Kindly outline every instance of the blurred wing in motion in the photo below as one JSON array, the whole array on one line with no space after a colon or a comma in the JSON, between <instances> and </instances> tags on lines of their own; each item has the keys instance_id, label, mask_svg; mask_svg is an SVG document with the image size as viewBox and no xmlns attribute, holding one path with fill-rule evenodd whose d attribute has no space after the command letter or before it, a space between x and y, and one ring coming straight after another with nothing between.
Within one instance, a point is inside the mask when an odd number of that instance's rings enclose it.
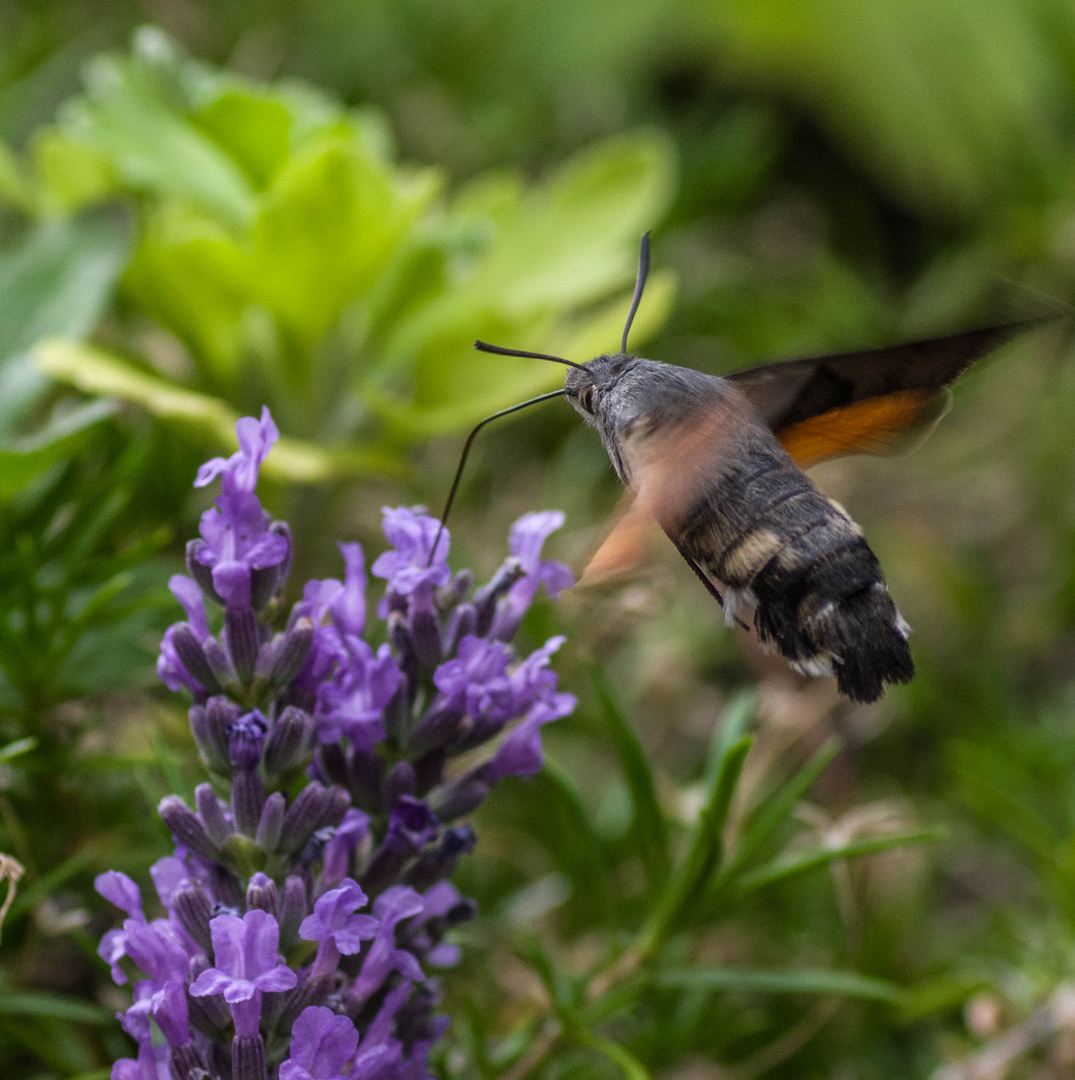
<instances>
[{"instance_id":1,"label":"blurred wing in motion","mask_svg":"<svg viewBox=\"0 0 1075 1080\"><path fill-rule=\"evenodd\" d=\"M654 523L675 542L683 522L692 509L716 489L724 459L746 435L750 422L739 398L737 410L734 399L700 403L690 416L621 447L621 453L630 465L631 483L627 505L585 569L579 584L595 584L631 569L642 561L659 532Z\"/></svg>"},{"instance_id":2,"label":"blurred wing in motion","mask_svg":"<svg viewBox=\"0 0 1075 1080\"><path fill-rule=\"evenodd\" d=\"M974 363L1014 337L1054 320L1048 316L911 343L845 354L780 362L745 370L726 376L747 399L801 467L830 458L855 453L884 454L906 449L922 441L948 409L948 388Z\"/></svg>"}]
</instances>

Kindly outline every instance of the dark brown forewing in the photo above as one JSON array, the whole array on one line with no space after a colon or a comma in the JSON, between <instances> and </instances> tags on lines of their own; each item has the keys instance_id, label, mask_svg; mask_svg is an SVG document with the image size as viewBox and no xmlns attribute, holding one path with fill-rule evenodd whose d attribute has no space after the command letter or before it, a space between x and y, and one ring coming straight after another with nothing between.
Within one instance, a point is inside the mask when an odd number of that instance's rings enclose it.
<instances>
[{"instance_id":1,"label":"dark brown forewing","mask_svg":"<svg viewBox=\"0 0 1075 1080\"><path fill-rule=\"evenodd\" d=\"M726 376L752 404L760 416L779 437L786 429L865 400L901 393L937 391L954 383L972 364L1019 334L1054 320L1055 315L990 327L933 339L851 353L773 363L737 372ZM880 440L878 446L887 445L888 440Z\"/></svg>"}]
</instances>

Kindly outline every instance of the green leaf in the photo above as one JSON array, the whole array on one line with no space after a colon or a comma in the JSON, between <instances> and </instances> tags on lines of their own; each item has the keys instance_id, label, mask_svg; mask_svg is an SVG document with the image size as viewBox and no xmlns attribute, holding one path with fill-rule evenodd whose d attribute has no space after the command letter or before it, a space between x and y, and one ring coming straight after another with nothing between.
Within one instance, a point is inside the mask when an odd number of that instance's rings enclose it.
<instances>
[{"instance_id":1,"label":"green leaf","mask_svg":"<svg viewBox=\"0 0 1075 1080\"><path fill-rule=\"evenodd\" d=\"M542 772L531 781L532 785L547 785L546 799L539 799L549 812L548 819L556 824L550 835L543 835L542 839L550 855L572 882L576 894L594 909L600 921L609 921L615 909L609 888L607 859L599 837L593 828L591 816L567 774L550 758L546 757Z\"/></svg>"},{"instance_id":2,"label":"green leaf","mask_svg":"<svg viewBox=\"0 0 1075 1080\"><path fill-rule=\"evenodd\" d=\"M919 831L915 832L886 834L852 842L840 847L812 849L789 858L781 858L740 876L735 886L744 893L801 875L839 860L861 856L905 846L935 842L941 838L937 831Z\"/></svg>"},{"instance_id":3,"label":"green leaf","mask_svg":"<svg viewBox=\"0 0 1075 1080\"><path fill-rule=\"evenodd\" d=\"M255 194L240 166L173 104L161 80L159 69L138 59L96 58L87 70L88 96L69 104L62 118L62 129L78 141L86 142L105 157L125 183L139 191L168 193L204 208L234 228L249 223L255 211Z\"/></svg>"},{"instance_id":4,"label":"green leaf","mask_svg":"<svg viewBox=\"0 0 1075 1080\"><path fill-rule=\"evenodd\" d=\"M34 207L33 195L25 176L19 159L5 142L0 141L0 203L4 203L30 213Z\"/></svg>"},{"instance_id":5,"label":"green leaf","mask_svg":"<svg viewBox=\"0 0 1075 1080\"><path fill-rule=\"evenodd\" d=\"M845 996L878 1001L897 1002L902 994L898 987L887 981L855 973L825 970L810 970L774 971L727 968L691 968L680 970L665 970L654 978L659 987L699 991L751 991L771 993L807 993Z\"/></svg>"},{"instance_id":6,"label":"green leaf","mask_svg":"<svg viewBox=\"0 0 1075 1080\"><path fill-rule=\"evenodd\" d=\"M58 461L69 459L86 438L90 430L104 419L114 414L115 408L112 402L102 400L87 403L57 416L47 425L32 436L14 441L9 447L0 448L0 500L6 500L33 478Z\"/></svg>"},{"instance_id":7,"label":"green leaf","mask_svg":"<svg viewBox=\"0 0 1075 1080\"><path fill-rule=\"evenodd\" d=\"M16 1016L59 1019L64 1021L100 1025L114 1024L114 1012L82 1000L45 992L22 991L13 993L0 993L0 1016Z\"/></svg>"},{"instance_id":8,"label":"green leaf","mask_svg":"<svg viewBox=\"0 0 1075 1080\"><path fill-rule=\"evenodd\" d=\"M745 736L733 744L720 756L719 765L713 769L706 800L690 839L686 855L674 872L659 902L641 934L641 951L644 955L653 951L668 932L678 923L691 915L696 901L719 866L722 858L722 833L730 804L747 755L754 741Z\"/></svg>"},{"instance_id":9,"label":"green leaf","mask_svg":"<svg viewBox=\"0 0 1075 1080\"><path fill-rule=\"evenodd\" d=\"M636 734L617 706L608 683L599 667L592 663L587 665L595 689L602 714L610 730L622 763L633 806L632 826L641 856L652 888L657 889L667 880L671 866L666 825L658 800L653 776L644 750Z\"/></svg>"},{"instance_id":10,"label":"green leaf","mask_svg":"<svg viewBox=\"0 0 1075 1080\"><path fill-rule=\"evenodd\" d=\"M129 223L124 213L109 209L70 219L48 219L31 229L18 245L0 255L0 438L11 431L48 383L33 363L28 353L39 340L52 335L78 339L91 332L111 296L112 289L126 259L129 239Z\"/></svg>"},{"instance_id":11,"label":"green leaf","mask_svg":"<svg viewBox=\"0 0 1075 1080\"><path fill-rule=\"evenodd\" d=\"M95 348L52 339L42 343L33 353L40 368L56 379L68 382L84 392L111 396L138 403L162 418L179 421L209 433L226 447L238 448L234 429L238 416L225 402L178 386L134 368L121 359ZM402 465L391 455L351 446L323 449L305 441L282 437L274 447L262 468L263 475L304 483L319 482L340 477L369 474L399 475Z\"/></svg>"},{"instance_id":12,"label":"green leaf","mask_svg":"<svg viewBox=\"0 0 1075 1080\"><path fill-rule=\"evenodd\" d=\"M34 737L27 737L13 741L0 749L0 763L8 762L36 748L38 744L38 740Z\"/></svg>"},{"instance_id":13,"label":"green leaf","mask_svg":"<svg viewBox=\"0 0 1075 1080\"><path fill-rule=\"evenodd\" d=\"M616 1064L630 1080L650 1080L650 1073L627 1049L611 1040L587 1030L573 1030L571 1034L575 1041L600 1053Z\"/></svg>"},{"instance_id":14,"label":"green leaf","mask_svg":"<svg viewBox=\"0 0 1075 1080\"><path fill-rule=\"evenodd\" d=\"M765 800L753 815L730 856L721 877L729 880L754 856L792 812L798 803L839 751L838 741L830 740L823 745L803 768Z\"/></svg>"}]
</instances>

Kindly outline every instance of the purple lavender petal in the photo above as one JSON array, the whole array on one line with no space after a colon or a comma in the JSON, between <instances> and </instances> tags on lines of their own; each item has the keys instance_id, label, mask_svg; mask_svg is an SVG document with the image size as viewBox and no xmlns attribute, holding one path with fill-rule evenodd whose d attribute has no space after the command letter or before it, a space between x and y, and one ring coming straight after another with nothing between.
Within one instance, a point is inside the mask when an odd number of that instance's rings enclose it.
<instances>
[{"instance_id":1,"label":"purple lavender petal","mask_svg":"<svg viewBox=\"0 0 1075 1080\"><path fill-rule=\"evenodd\" d=\"M170 1046L183 1046L191 1041L187 1001L183 980L169 980L160 991L152 997L152 1014Z\"/></svg>"},{"instance_id":2,"label":"purple lavender petal","mask_svg":"<svg viewBox=\"0 0 1075 1080\"><path fill-rule=\"evenodd\" d=\"M209 636L209 632L202 590L192 578L185 575L176 574L169 579L168 586L174 597L183 606L187 619L199 641L203 641Z\"/></svg>"},{"instance_id":3,"label":"purple lavender petal","mask_svg":"<svg viewBox=\"0 0 1075 1080\"><path fill-rule=\"evenodd\" d=\"M301 939L320 942L331 937L341 954L352 955L360 951L363 942L373 937L380 928L379 920L369 915L354 914L367 903L366 893L351 879L345 879L339 887L328 891L316 901L313 914L304 919L299 930Z\"/></svg>"},{"instance_id":4,"label":"purple lavender petal","mask_svg":"<svg viewBox=\"0 0 1075 1080\"><path fill-rule=\"evenodd\" d=\"M436 586L443 586L450 580L451 574L446 562L450 540L448 530L441 532L435 556L429 560L440 525L436 519L424 513L422 508L401 508L384 508L384 533L394 550L383 553L375 562L371 571L374 575L388 580L390 592L406 597L419 583L428 582ZM387 596L381 602L378 611L382 618L387 616L389 605Z\"/></svg>"},{"instance_id":5,"label":"purple lavender petal","mask_svg":"<svg viewBox=\"0 0 1075 1080\"><path fill-rule=\"evenodd\" d=\"M109 871L96 876L93 887L104 898L122 910L130 917L144 919L140 889L136 883L127 875L117 871Z\"/></svg>"},{"instance_id":6,"label":"purple lavender petal","mask_svg":"<svg viewBox=\"0 0 1075 1080\"><path fill-rule=\"evenodd\" d=\"M350 859L350 855L369 833L369 816L364 812L355 808L349 808L346 813L343 821L337 828L334 836L326 845L323 857L324 862L323 871L325 880L330 883L337 882L345 875Z\"/></svg>"},{"instance_id":7,"label":"purple lavender petal","mask_svg":"<svg viewBox=\"0 0 1075 1080\"><path fill-rule=\"evenodd\" d=\"M357 1049L359 1038L358 1032L349 1018L335 1014L327 1007L315 1006L304 1009L293 1025L290 1046L291 1056L280 1068L280 1080L334 1080L343 1073Z\"/></svg>"},{"instance_id":8,"label":"purple lavender petal","mask_svg":"<svg viewBox=\"0 0 1075 1080\"><path fill-rule=\"evenodd\" d=\"M182 884L190 878L190 873L182 860L173 856L168 856L157 861L150 869L150 874L152 878L159 898L166 907L170 909L176 891Z\"/></svg>"},{"instance_id":9,"label":"purple lavender petal","mask_svg":"<svg viewBox=\"0 0 1075 1080\"><path fill-rule=\"evenodd\" d=\"M526 574L511 587L499 606L492 627L491 636L501 640L510 640L533 601L540 585L544 585L547 593L555 599L560 591L575 584L573 574L565 565L553 560L542 561L540 557L542 547L549 534L564 525L564 514L558 511L525 514L512 527L509 537L509 550L522 566Z\"/></svg>"},{"instance_id":10,"label":"purple lavender petal","mask_svg":"<svg viewBox=\"0 0 1075 1080\"><path fill-rule=\"evenodd\" d=\"M509 776L525 776L534 775L542 769L543 757L539 730L545 724L568 715L572 712L577 702L573 694L563 693L554 695L550 700L537 702L523 720L510 732L482 771L484 779L491 784Z\"/></svg>"},{"instance_id":11,"label":"purple lavender petal","mask_svg":"<svg viewBox=\"0 0 1075 1080\"><path fill-rule=\"evenodd\" d=\"M343 660L328 680L321 684L314 714L319 742L329 743L346 736L354 749L366 751L385 738L384 711L402 681L402 674L386 643L375 654L367 642L353 635L347 635L343 642Z\"/></svg>"},{"instance_id":12,"label":"purple lavender petal","mask_svg":"<svg viewBox=\"0 0 1075 1080\"><path fill-rule=\"evenodd\" d=\"M365 594L367 582L364 557L361 546L356 543L340 543L339 547L345 563L345 575L343 589L330 604L333 620L341 634L361 635L364 629L366 616Z\"/></svg>"},{"instance_id":13,"label":"purple lavender petal","mask_svg":"<svg viewBox=\"0 0 1075 1080\"><path fill-rule=\"evenodd\" d=\"M444 696L438 704L445 708L461 710L474 719L487 719L497 722L504 722L512 716L514 692L506 670L512 658L511 649L503 643L469 635L460 640L456 658L439 665L434 674L434 683Z\"/></svg>"},{"instance_id":14,"label":"purple lavender petal","mask_svg":"<svg viewBox=\"0 0 1075 1080\"><path fill-rule=\"evenodd\" d=\"M110 966L110 972L114 982L118 985L124 985L128 980L118 962L127 954L126 945L127 941L125 932L121 929L113 929L108 931L103 935L97 951L99 956Z\"/></svg>"},{"instance_id":15,"label":"purple lavender petal","mask_svg":"<svg viewBox=\"0 0 1075 1080\"><path fill-rule=\"evenodd\" d=\"M148 924L140 918L125 920L123 927L126 937L126 952L138 966L150 979L159 984L171 979L185 980L189 966L190 954L180 933L168 920L158 919Z\"/></svg>"},{"instance_id":16,"label":"purple lavender petal","mask_svg":"<svg viewBox=\"0 0 1075 1080\"><path fill-rule=\"evenodd\" d=\"M188 689L193 695L205 697L205 688L188 671L180 659L172 639L177 628L183 624L176 624L167 629L162 639L157 666L157 675L169 690L176 692L182 689Z\"/></svg>"},{"instance_id":17,"label":"purple lavender petal","mask_svg":"<svg viewBox=\"0 0 1075 1080\"><path fill-rule=\"evenodd\" d=\"M260 421L250 417L243 417L236 422L236 432L241 448L228 459L219 457L211 459L199 468L194 486L199 487L207 486L217 475L227 474L236 489L252 493L256 485L260 466L279 436L278 432L267 407L263 407Z\"/></svg>"},{"instance_id":18,"label":"purple lavender petal","mask_svg":"<svg viewBox=\"0 0 1075 1080\"><path fill-rule=\"evenodd\" d=\"M277 992L293 988L297 982L297 974L283 964L278 955L279 929L276 919L267 912L255 908L241 917L229 914L220 915L209 922L216 966L203 972L189 989L193 997L222 993L229 1004L247 1001L258 991Z\"/></svg>"}]
</instances>

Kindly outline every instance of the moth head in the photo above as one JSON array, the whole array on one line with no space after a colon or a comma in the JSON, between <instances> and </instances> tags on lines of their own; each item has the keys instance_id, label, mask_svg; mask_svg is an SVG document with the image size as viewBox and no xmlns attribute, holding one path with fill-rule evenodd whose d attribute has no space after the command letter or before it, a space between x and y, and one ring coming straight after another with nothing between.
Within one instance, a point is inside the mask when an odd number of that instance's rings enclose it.
<instances>
[{"instance_id":1,"label":"moth head","mask_svg":"<svg viewBox=\"0 0 1075 1080\"><path fill-rule=\"evenodd\" d=\"M566 376L564 392L568 400L587 423L594 425L606 395L620 375L634 358L623 352L615 354L601 355L582 365L570 369Z\"/></svg>"}]
</instances>

